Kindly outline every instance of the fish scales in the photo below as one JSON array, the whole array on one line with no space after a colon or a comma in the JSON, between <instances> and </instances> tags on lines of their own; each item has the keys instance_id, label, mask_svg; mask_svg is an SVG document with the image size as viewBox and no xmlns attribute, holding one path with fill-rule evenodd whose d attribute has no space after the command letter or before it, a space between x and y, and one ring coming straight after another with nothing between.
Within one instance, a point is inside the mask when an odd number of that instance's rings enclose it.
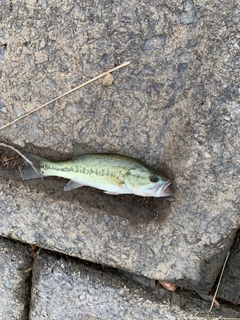
<instances>
[{"instance_id":1,"label":"fish scales","mask_svg":"<svg viewBox=\"0 0 240 320\"><path fill-rule=\"evenodd\" d=\"M171 195L171 191L168 186L171 182L165 179L158 170L155 169L139 160L130 157L114 154L100 153L86 153L76 156L71 160L59 162L51 162L47 160L30 154L26 154L27 158L32 162L39 173L39 177L30 166L26 164L25 168L22 173L22 176L24 180L38 178L41 176L57 176L69 179L70 180L63 190L69 191L82 186L91 186L102 190L110 194L134 194L142 196L149 196L158 197Z\"/></svg>"},{"instance_id":2,"label":"fish scales","mask_svg":"<svg viewBox=\"0 0 240 320\"><path fill-rule=\"evenodd\" d=\"M83 159L80 158L76 160L74 158L74 165L72 161L67 162L67 161L56 163L51 163L53 162L43 164L43 169L46 174L54 173L56 171L68 172L77 173L82 173L87 175L91 175L93 174L97 176L114 176L119 178L125 174L127 170L129 170L132 166L128 166L122 167L116 164L109 163L105 163L97 162L87 158ZM111 170L110 171L109 166L113 166Z\"/></svg>"},{"instance_id":3,"label":"fish scales","mask_svg":"<svg viewBox=\"0 0 240 320\"><path fill-rule=\"evenodd\" d=\"M42 174L47 176L56 175L73 180L76 182L86 185L93 185L98 188L104 190L109 190L109 188L115 192L120 191L121 185L124 179L124 176L129 169L133 166L128 162L124 165L118 161L114 161L106 155L102 154L101 156L92 154L87 155L81 155L75 158L71 161L67 161L56 163L43 163Z\"/></svg>"}]
</instances>

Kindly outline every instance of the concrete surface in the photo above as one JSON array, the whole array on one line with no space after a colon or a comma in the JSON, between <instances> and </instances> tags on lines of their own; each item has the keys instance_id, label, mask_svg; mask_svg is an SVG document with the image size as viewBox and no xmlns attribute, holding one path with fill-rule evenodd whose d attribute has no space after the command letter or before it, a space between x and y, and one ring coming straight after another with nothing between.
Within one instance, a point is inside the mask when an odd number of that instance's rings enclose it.
<instances>
[{"instance_id":1,"label":"concrete surface","mask_svg":"<svg viewBox=\"0 0 240 320\"><path fill-rule=\"evenodd\" d=\"M180 310L176 307L176 309L170 310L169 306L160 305L156 298L153 302L149 295L145 295L143 290L137 289L132 286L126 287L121 281L119 277L98 271L84 266L72 259L41 254L35 261L33 276L33 287L31 301L30 319L38 320L43 319L103 319L134 319L153 318L158 319L162 318L167 319L175 319ZM184 315L183 311L180 315Z\"/></svg>"},{"instance_id":2,"label":"concrete surface","mask_svg":"<svg viewBox=\"0 0 240 320\"><path fill-rule=\"evenodd\" d=\"M240 276L240 245L239 238L238 236L238 240L233 251L232 250L231 255L228 262L227 263L220 286L218 296L228 301L235 302L233 303L239 304L240 302L240 280L239 282Z\"/></svg>"},{"instance_id":3,"label":"concrete surface","mask_svg":"<svg viewBox=\"0 0 240 320\"><path fill-rule=\"evenodd\" d=\"M0 204L0 212L2 219L0 223L0 231L2 236L15 238L28 243L33 243L45 248L61 252L87 260L123 269L153 278L174 281L187 287L202 291L207 291L219 273L216 264L220 266L222 248L215 249L216 256L205 261L208 268L202 266L202 260L198 259L199 273L195 263L189 264L194 257L185 252L185 261L181 253L192 247L189 243L187 248L180 249L166 233L169 223L177 223L177 215L172 222L173 216L167 218L168 203L163 208L157 209L144 203L144 199L130 199L126 202L124 197L110 197L99 192L93 192L89 198L89 190L76 191L72 193L63 193L62 188L65 183L56 180L53 185L50 179L46 185L42 181L26 183L9 178L1 184L0 196L2 200ZM157 210L165 211L165 220L159 215L158 221L153 213ZM8 171L1 172L2 177L7 177ZM205 258L208 252L206 249L202 254ZM138 209L138 215L133 214ZM175 260L175 266L170 265Z\"/></svg>"},{"instance_id":4,"label":"concrete surface","mask_svg":"<svg viewBox=\"0 0 240 320\"><path fill-rule=\"evenodd\" d=\"M153 284L155 280L128 274L120 270L104 268L98 265L41 249L35 251L35 259L31 255L30 246L8 239L0 238L0 270L1 274L0 283L0 320L7 320L14 319L18 320L33 319L114 319L197 319L208 318L212 319L235 318L239 317L239 313L222 305L221 309L214 308L211 314L208 314L209 304L202 301L191 293L190 295L179 293L170 293L162 289L157 289L153 286L149 286L149 281ZM135 281L140 281L141 286L137 285ZM134 281L129 280L130 276Z\"/></svg>"},{"instance_id":5,"label":"concrete surface","mask_svg":"<svg viewBox=\"0 0 240 320\"><path fill-rule=\"evenodd\" d=\"M161 284L156 280L130 273L122 270L118 270L119 274L121 274L132 282L137 284L146 291L151 287L153 294L157 296L161 303L180 307L182 311L188 312L193 315L197 316L202 319L208 319L217 316L221 319L238 319L240 315L239 305L236 303L232 303L238 292L238 286L239 282L236 277L233 287L232 285L232 280L223 282L220 291L217 292L216 299L218 307L214 304L211 311L209 311L213 295L215 293L216 287L210 292L194 292L190 290L186 290L176 287L174 292L173 287L170 283ZM233 267L229 272L229 276L235 271ZM164 284L167 290L163 289ZM224 292L225 296L221 293Z\"/></svg>"},{"instance_id":6,"label":"concrete surface","mask_svg":"<svg viewBox=\"0 0 240 320\"><path fill-rule=\"evenodd\" d=\"M23 182L16 177L17 171L0 168L0 234L88 260L123 269L152 278L173 282L186 287L205 292L211 288L219 272L239 226L239 90L239 46L237 4L234 0L226 1L164 1L152 4L140 1L92 1L78 2L57 0L53 2L45 0L20 2L16 0L1 2L0 55L1 84L0 95L0 125L6 124L22 114L123 61L132 60L131 65L113 74L114 80L112 87L103 87L100 80L66 97L0 132L1 139L20 146L24 149L55 160L65 158L70 154L72 140L82 143L98 151L113 151L139 158L157 167L174 180L175 202L164 199L143 199L128 196L116 197L105 195L88 188L83 188L67 194L62 191L64 184L62 180L48 178L43 181Z\"/></svg>"},{"instance_id":7,"label":"concrete surface","mask_svg":"<svg viewBox=\"0 0 240 320\"><path fill-rule=\"evenodd\" d=\"M8 320L12 319L17 320L24 320L28 319L29 305L31 282L31 272L24 272L31 267L32 258L31 259L29 250L30 246L22 244L18 242L0 237L0 310L0 320Z\"/></svg>"},{"instance_id":8,"label":"concrete surface","mask_svg":"<svg viewBox=\"0 0 240 320\"><path fill-rule=\"evenodd\" d=\"M236 312L229 310L223 310L219 312L219 317L213 314L207 314L209 305L199 300L197 305L195 301L190 302L186 299L182 299L176 294L170 294L163 290L159 290L153 294L152 290L144 290L137 286L133 283L125 280L120 274L107 271L103 272L94 266L82 264L80 260L53 254L45 252L41 252L39 256L35 259L33 273L30 318L35 320L48 319L54 320L63 319L99 319L103 320L114 319L118 320L123 319L198 319L203 318L218 319L224 315L233 316L237 316ZM184 305L185 311L178 306L180 302Z\"/></svg>"}]
</instances>

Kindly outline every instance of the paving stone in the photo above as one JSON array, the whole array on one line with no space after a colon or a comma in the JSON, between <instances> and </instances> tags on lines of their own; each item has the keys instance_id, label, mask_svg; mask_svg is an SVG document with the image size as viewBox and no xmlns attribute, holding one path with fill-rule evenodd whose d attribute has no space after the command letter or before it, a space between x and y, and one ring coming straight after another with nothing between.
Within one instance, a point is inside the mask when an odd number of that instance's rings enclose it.
<instances>
[{"instance_id":1,"label":"paving stone","mask_svg":"<svg viewBox=\"0 0 240 320\"><path fill-rule=\"evenodd\" d=\"M240 301L240 281L239 283L240 275L240 243L238 239L237 245L233 251L224 271L223 277L219 287L218 296L219 297L231 302L238 303L239 305Z\"/></svg>"},{"instance_id":2,"label":"paving stone","mask_svg":"<svg viewBox=\"0 0 240 320\"><path fill-rule=\"evenodd\" d=\"M229 319L236 319L240 317L240 313L239 306L235 305L235 310L231 301L236 301L240 297L236 295L239 293L238 279L236 274L235 282L236 280L235 286L225 286L224 281L220 291L218 291L217 300L220 307L213 306L210 314L209 311L211 302L212 304L211 295L208 293L195 292L178 288L169 283L160 283L154 279L152 279L127 272L126 271L118 270L119 274L121 274L127 279L129 279L135 283L137 283L144 289L148 288L152 288L154 293L162 302L181 307L183 310L188 311L192 314L194 311L195 315L202 316L202 318L217 316ZM236 270L229 270L230 275ZM228 284L232 284L232 279L229 279ZM223 298L226 300L226 297L228 297L228 302L221 299ZM167 290L162 289L163 285ZM206 300L209 303L205 303ZM221 293L223 292L225 296ZM229 299L230 296L232 300Z\"/></svg>"},{"instance_id":3,"label":"paving stone","mask_svg":"<svg viewBox=\"0 0 240 320\"><path fill-rule=\"evenodd\" d=\"M172 282L206 293L212 286L219 272L239 226L239 100L239 47L237 5L234 0L212 1L163 1L152 4L137 1L93 2L88 0L83 3L72 1L39 1L33 4L30 0L23 2L14 0L1 3L1 53L0 126L83 82L124 61L132 60L131 65L113 74L114 80L110 87L102 86L101 80L91 84L37 112L1 132L1 138L52 160L60 160L69 155L74 140L101 152L117 152L135 157L161 169L164 174L173 179L176 200L172 202L162 199L141 199L129 196L117 197L109 196L85 187L64 195L62 189L64 184L62 180L48 178L43 181L22 182L2 165L0 173L0 234L71 255L122 269L151 278Z\"/></svg>"},{"instance_id":4,"label":"paving stone","mask_svg":"<svg viewBox=\"0 0 240 320\"><path fill-rule=\"evenodd\" d=\"M31 278L30 279L31 274L24 272L31 267L31 259L29 250L29 246L7 239L0 237L0 275L1 273L0 282L0 319L3 320L15 319L18 320L24 320L28 319L29 305Z\"/></svg>"},{"instance_id":5,"label":"paving stone","mask_svg":"<svg viewBox=\"0 0 240 320\"><path fill-rule=\"evenodd\" d=\"M118 274L107 271L103 272L95 267L82 264L80 260L44 252L41 252L39 256L35 259L33 273L33 283L31 300L30 319L38 320L43 319L102 319L194 319L201 319L205 313L207 304L202 302L195 308L194 303L191 305L193 310L181 310L177 305L181 301L181 297L177 301L177 295L174 295L175 306L172 304L173 296L166 292L160 290L154 295L150 290L146 291L130 282L125 282L124 278ZM187 302L187 299L184 299L185 308L187 309L191 306ZM212 313L211 319L221 319ZM238 314L230 311L228 315L236 315ZM224 315L220 311L219 315Z\"/></svg>"}]
</instances>

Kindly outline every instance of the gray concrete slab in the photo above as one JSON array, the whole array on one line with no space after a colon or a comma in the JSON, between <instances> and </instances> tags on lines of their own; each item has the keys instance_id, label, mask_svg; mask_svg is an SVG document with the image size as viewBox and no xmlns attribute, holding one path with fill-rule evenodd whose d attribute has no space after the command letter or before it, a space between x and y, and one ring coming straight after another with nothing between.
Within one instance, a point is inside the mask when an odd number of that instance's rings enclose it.
<instances>
[{"instance_id":1,"label":"gray concrete slab","mask_svg":"<svg viewBox=\"0 0 240 320\"><path fill-rule=\"evenodd\" d=\"M151 279L146 277L133 274L122 270L118 270L119 274L122 274L126 279L130 279L131 282L137 283L140 287L144 289L151 288L153 293L159 298L162 303L177 306L190 313L203 318L210 318L218 315L222 319L236 319L240 317L240 312L239 307L236 303L235 305L230 302L235 300L224 301L218 291L216 302L212 307L211 306L213 294L206 293L200 292L195 292L191 290L186 290L182 288L177 288L173 284L169 283L160 283L154 279ZM230 293L231 297L235 294L232 293L232 287L229 286L224 288L226 293ZM233 282L229 281L230 285ZM209 311L211 307L211 312Z\"/></svg>"},{"instance_id":2,"label":"gray concrete slab","mask_svg":"<svg viewBox=\"0 0 240 320\"><path fill-rule=\"evenodd\" d=\"M197 306L193 301L189 303L188 299L183 299L175 294L170 294L165 291L160 290L154 294L149 290L144 290L133 283L125 280L120 274L114 273L107 271L103 272L95 267L82 264L80 260L45 252L41 252L39 256L35 259L33 273L33 282L31 301L30 319L38 320L45 319L100 319L172 319L202 319L207 316L211 319L220 319L224 313L220 312L218 317L213 313L208 315L205 311L209 309L209 304L199 301ZM185 310L183 310L178 306L180 303L184 304ZM238 315L230 310L228 316Z\"/></svg>"},{"instance_id":3,"label":"gray concrete slab","mask_svg":"<svg viewBox=\"0 0 240 320\"><path fill-rule=\"evenodd\" d=\"M90 198L87 190L66 195L62 190L63 183L57 180L52 187L44 185L42 181L32 184L24 184L20 181L9 180L1 187L0 196L3 200L0 205L0 210L2 219L0 223L0 231L2 235L37 245L84 259L130 271L157 279L162 279L183 284L188 287L204 291L208 290L218 273L215 269L221 262L220 250L213 247L216 257L207 259L206 265L209 269L203 269L201 262L189 265L193 258L186 250L194 247L190 244L180 251L177 246L171 245L172 239L164 232L167 232L166 223L177 221L171 221L172 215L165 222L161 215L164 211L164 207L158 209L160 218L156 220L149 207L145 206L143 202L139 204L137 198L131 201L124 202L124 198L116 198L93 192ZM204 251L202 257L207 257L208 252ZM138 209L138 216L133 215ZM169 208L165 205L165 212Z\"/></svg>"},{"instance_id":4,"label":"gray concrete slab","mask_svg":"<svg viewBox=\"0 0 240 320\"><path fill-rule=\"evenodd\" d=\"M30 257L29 246L7 239L0 237L0 275L1 273L0 282L0 320L6 320L13 319L20 320L24 320L28 319L29 305L31 282L31 272L24 272L31 267L32 258Z\"/></svg>"},{"instance_id":5,"label":"gray concrete slab","mask_svg":"<svg viewBox=\"0 0 240 320\"><path fill-rule=\"evenodd\" d=\"M73 139L98 151L111 151L133 156L161 169L166 176L174 177L175 201L171 203L164 199L140 199L136 197L111 197L87 188L64 194L62 190L64 183L55 179L33 182L22 182L14 177L13 173L1 167L0 192L0 234L96 262L127 270L134 273L179 284L196 290L207 291L212 287L239 225L239 115L238 90L239 76L237 72L239 43L237 34L238 20L235 1L212 1L207 3L202 1L168 1L151 4L137 1L93 2L89 0L81 4L73 1L40 1L36 4L29 0L23 2L15 1L1 3L0 62L1 87L0 94L0 124L2 125L115 65L127 60L133 60L130 66L114 74L114 81L111 87L103 87L100 80L64 98L1 132L1 138L23 147L28 151L35 151L28 143L36 146L35 153L57 160L68 155Z\"/></svg>"},{"instance_id":6,"label":"gray concrete slab","mask_svg":"<svg viewBox=\"0 0 240 320\"><path fill-rule=\"evenodd\" d=\"M222 280L219 287L218 296L228 301L235 303L240 304L240 280L239 282L240 276L240 244L239 239L234 249L231 254L231 256L229 260L226 265L226 269L224 271Z\"/></svg>"}]
</instances>

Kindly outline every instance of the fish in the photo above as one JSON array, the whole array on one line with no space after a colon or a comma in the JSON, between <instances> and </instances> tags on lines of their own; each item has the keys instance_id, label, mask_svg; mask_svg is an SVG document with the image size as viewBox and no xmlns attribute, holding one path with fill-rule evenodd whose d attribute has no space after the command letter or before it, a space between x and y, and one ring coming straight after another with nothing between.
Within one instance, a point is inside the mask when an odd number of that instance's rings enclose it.
<instances>
[{"instance_id":1,"label":"fish","mask_svg":"<svg viewBox=\"0 0 240 320\"><path fill-rule=\"evenodd\" d=\"M21 173L22 180L28 180L51 176L57 176L71 180L64 186L64 191L68 191L85 186L93 187L102 190L104 193L113 195L126 194L132 194L144 197L164 197L173 195L170 187L171 181L163 177L159 171L141 161L128 156L117 154L89 152L82 148L78 148L71 160L57 162L53 162L29 153L24 153L24 156L31 162L32 166L25 160L25 166Z\"/></svg>"}]
</instances>

